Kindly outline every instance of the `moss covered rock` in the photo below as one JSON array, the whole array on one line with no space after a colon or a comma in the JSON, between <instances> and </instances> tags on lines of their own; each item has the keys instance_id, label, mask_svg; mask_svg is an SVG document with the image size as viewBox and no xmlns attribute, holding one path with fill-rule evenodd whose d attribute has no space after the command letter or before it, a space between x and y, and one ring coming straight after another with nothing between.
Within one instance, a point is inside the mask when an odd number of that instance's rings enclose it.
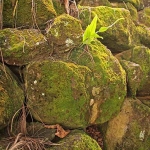
<instances>
[{"instance_id":1,"label":"moss covered rock","mask_svg":"<svg viewBox=\"0 0 150 150\"><path fill-rule=\"evenodd\" d=\"M56 18L55 19L51 26L47 30L47 37L50 44L52 48L54 53L58 55L58 54L62 53L61 54L65 53L74 47L80 44L81 44L81 40L83 32L80 21L73 17L66 14L63 14Z\"/></svg>"},{"instance_id":2,"label":"moss covered rock","mask_svg":"<svg viewBox=\"0 0 150 150\"><path fill-rule=\"evenodd\" d=\"M147 8L143 8L145 9L141 11L138 13L139 18L139 22L147 26L148 27L150 27L150 8L149 7L145 7Z\"/></svg>"},{"instance_id":3,"label":"moss covered rock","mask_svg":"<svg viewBox=\"0 0 150 150\"><path fill-rule=\"evenodd\" d=\"M87 67L71 64L73 63L67 63L60 61L55 61L51 62L51 61L46 60L44 61L31 63L27 68L25 75L25 80L27 87L26 91L27 91L28 104L27 104L32 114L36 120L42 121L48 124L60 124L71 128L84 127L88 126L88 121L90 114L90 97L87 91L88 85L90 81L91 71Z\"/></svg>"},{"instance_id":4,"label":"moss covered rock","mask_svg":"<svg viewBox=\"0 0 150 150\"><path fill-rule=\"evenodd\" d=\"M37 28L39 27L43 29L45 26L47 21L55 17L57 14L54 7L53 2L52 0L33 0L35 1L29 0L23 0L19 1L13 0L5 0L4 5L3 13L4 23L4 27L17 27L28 28L32 27ZM59 3L60 5L60 2Z\"/></svg>"},{"instance_id":5,"label":"moss covered rock","mask_svg":"<svg viewBox=\"0 0 150 150\"><path fill-rule=\"evenodd\" d=\"M124 8L130 11L130 15L132 16L132 20L136 23L138 20L138 13L136 8L130 3L129 2L125 3L121 2L122 3L118 2L119 3L115 2L117 3L112 3L112 6L116 8Z\"/></svg>"},{"instance_id":6,"label":"moss covered rock","mask_svg":"<svg viewBox=\"0 0 150 150\"><path fill-rule=\"evenodd\" d=\"M128 49L132 47L138 43L139 41L136 37L136 28L134 24L131 16L129 11L125 9L121 8L113 8L104 6L100 6L98 7L80 7L80 17L82 21L83 24L82 24L84 28L89 24L90 24L91 20L96 13L98 17L99 18L97 24L97 29L99 29L101 27L106 27L112 25L116 20L120 18L124 18L125 19L118 22L118 23L113 26L108 30L105 32L101 33L101 35L103 38L104 39L100 41L105 45L113 52L120 52Z\"/></svg>"},{"instance_id":7,"label":"moss covered rock","mask_svg":"<svg viewBox=\"0 0 150 150\"><path fill-rule=\"evenodd\" d=\"M131 61L121 60L121 62L120 60L121 64L125 70L127 74L127 83L128 91L128 95L134 97L134 98L136 97L136 93L138 89L139 90L141 82L142 82L143 72L140 65L132 62Z\"/></svg>"},{"instance_id":8,"label":"moss covered rock","mask_svg":"<svg viewBox=\"0 0 150 150\"><path fill-rule=\"evenodd\" d=\"M143 25L140 25L136 27L137 33L137 38L139 38L141 44L147 46L145 47L149 47L150 49L150 32L149 28Z\"/></svg>"},{"instance_id":9,"label":"moss covered rock","mask_svg":"<svg viewBox=\"0 0 150 150\"><path fill-rule=\"evenodd\" d=\"M102 5L107 6L111 6L110 2L108 1L110 0L80 0L79 4L82 6L93 6L91 7L95 6L99 6Z\"/></svg>"},{"instance_id":10,"label":"moss covered rock","mask_svg":"<svg viewBox=\"0 0 150 150\"><path fill-rule=\"evenodd\" d=\"M14 78L14 77L11 71L5 66L0 63L0 129L1 129L7 126L10 122L9 122L12 118L16 111L21 108L24 100L24 95L23 91Z\"/></svg>"},{"instance_id":11,"label":"moss covered rock","mask_svg":"<svg viewBox=\"0 0 150 150\"><path fill-rule=\"evenodd\" d=\"M48 150L101 150L100 146L98 144L95 140L90 137L85 133L83 131L77 130L72 130L70 134L59 142L60 143L57 143L61 145L53 146L52 147L47 149Z\"/></svg>"},{"instance_id":12,"label":"moss covered rock","mask_svg":"<svg viewBox=\"0 0 150 150\"><path fill-rule=\"evenodd\" d=\"M103 123L107 121L111 118L117 113L118 113L123 102L126 94L126 74L125 72L118 61L105 46L98 41L95 41L89 45L87 49L85 47L74 50L72 52L70 59L74 62L78 63L80 65L87 66L91 70L93 75L92 80L88 89L89 92L91 96L91 110L90 121L88 121L92 124L95 123L99 124Z\"/></svg>"},{"instance_id":13,"label":"moss covered rock","mask_svg":"<svg viewBox=\"0 0 150 150\"><path fill-rule=\"evenodd\" d=\"M149 48L142 46L138 46L128 51L124 52L121 54L120 54L118 58L120 59L129 61L135 63L136 65L134 66L136 66L139 65L141 69L139 71L142 73L136 73L134 78L132 77L134 76L133 73L131 75L131 69L129 66L128 69L127 69L124 64L123 67L125 67L128 77L128 78L130 81L134 81L133 83L133 84L127 84L129 85L129 89L135 89L135 85L136 85L138 90L137 93L138 96L146 96L150 95L150 88L149 90L150 84L150 52ZM136 68L136 67L134 67L134 71L138 70ZM136 79L134 80L133 79L135 78L136 76ZM132 92L131 90L130 92ZM141 80L138 80L139 79ZM134 83L135 82L135 84Z\"/></svg>"},{"instance_id":14,"label":"moss covered rock","mask_svg":"<svg viewBox=\"0 0 150 150\"><path fill-rule=\"evenodd\" d=\"M138 11L143 9L144 8L144 4L143 0L122 0L124 1L120 0L108 0L111 2L115 2L113 1L118 2L124 2L124 4L125 6L127 2L128 4L128 2L132 4Z\"/></svg>"},{"instance_id":15,"label":"moss covered rock","mask_svg":"<svg viewBox=\"0 0 150 150\"><path fill-rule=\"evenodd\" d=\"M109 121L106 132L105 138L106 146L107 150L133 149L134 150L149 150L150 142L150 135L149 131L150 117L150 108L137 99L138 100L132 100L134 99L127 98L124 103L121 111L117 116L110 121Z\"/></svg>"},{"instance_id":16,"label":"moss covered rock","mask_svg":"<svg viewBox=\"0 0 150 150\"><path fill-rule=\"evenodd\" d=\"M0 30L0 45L5 63L12 65L24 65L32 61L41 59L49 55L51 52L48 46L46 39L38 30L30 29L19 30L15 29L11 29L7 28L9 29ZM0 55L0 59L2 59L1 57Z\"/></svg>"}]
</instances>

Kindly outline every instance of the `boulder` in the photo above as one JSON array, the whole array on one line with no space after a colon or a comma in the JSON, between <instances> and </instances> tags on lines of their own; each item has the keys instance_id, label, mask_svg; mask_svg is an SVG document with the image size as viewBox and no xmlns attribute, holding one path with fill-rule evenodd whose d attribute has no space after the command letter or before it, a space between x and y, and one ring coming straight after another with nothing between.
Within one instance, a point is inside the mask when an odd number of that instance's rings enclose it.
<instances>
[{"instance_id":1,"label":"boulder","mask_svg":"<svg viewBox=\"0 0 150 150\"><path fill-rule=\"evenodd\" d=\"M109 0L80 0L79 4L82 6L89 6L93 7L102 5L107 6L111 6L111 2L110 4Z\"/></svg>"},{"instance_id":2,"label":"boulder","mask_svg":"<svg viewBox=\"0 0 150 150\"><path fill-rule=\"evenodd\" d=\"M70 58L73 62L75 62L80 65L87 66L91 70L93 75L92 80L89 84L88 92L90 93L91 103L91 113L89 122L92 124L100 124L105 122L111 119L114 115L118 113L126 95L126 74L119 62L112 54L111 51L98 41L96 41L91 43L88 47L83 47L85 46L76 49L72 51Z\"/></svg>"},{"instance_id":3,"label":"boulder","mask_svg":"<svg viewBox=\"0 0 150 150\"><path fill-rule=\"evenodd\" d=\"M51 50L50 50L46 39L38 30L32 29L27 29L21 30L6 28L7 29L0 30L0 45L2 52L3 56L0 56L1 61L3 58L4 60L4 62L10 65L14 65L19 66L25 65L32 61L42 59L49 56L51 52Z\"/></svg>"},{"instance_id":4,"label":"boulder","mask_svg":"<svg viewBox=\"0 0 150 150\"><path fill-rule=\"evenodd\" d=\"M105 136L106 149L109 150L115 150L126 149L124 150L130 149L137 150L135 149L142 150L149 150L150 142L149 126L150 122L150 108L137 99L135 100L131 98L127 98L124 103L120 113L114 118L108 122L108 123Z\"/></svg>"},{"instance_id":5,"label":"boulder","mask_svg":"<svg viewBox=\"0 0 150 150\"><path fill-rule=\"evenodd\" d=\"M53 22L49 28L47 28L47 38L51 48L53 50L53 54L55 54L60 57L60 55L62 60L63 56L63 55L67 53L67 52L75 47L80 45L81 43L82 36L83 32L80 21L77 19L69 15L65 14L63 14L56 18L55 18Z\"/></svg>"},{"instance_id":6,"label":"boulder","mask_svg":"<svg viewBox=\"0 0 150 150\"><path fill-rule=\"evenodd\" d=\"M142 10L144 7L144 1L146 0L123 0L125 6L127 2L128 4L128 2L132 4L138 11ZM121 2L123 1L117 0L108 0L111 2Z\"/></svg>"},{"instance_id":7,"label":"boulder","mask_svg":"<svg viewBox=\"0 0 150 150\"><path fill-rule=\"evenodd\" d=\"M142 11L138 12L138 14L139 22L147 26L148 27L150 27L150 8L149 7L145 7Z\"/></svg>"},{"instance_id":8,"label":"boulder","mask_svg":"<svg viewBox=\"0 0 150 150\"><path fill-rule=\"evenodd\" d=\"M121 18L124 18L124 20L121 20L118 22L113 26L107 30L107 31L100 34L103 38L103 39L99 40L105 45L114 53L121 52L127 50L137 44L139 41L137 38L136 26L135 25L133 22L132 18L129 11L123 8L113 8L105 6L93 7L89 7L85 6L79 8L80 13L80 17L82 21L82 25L84 29L85 29L87 25L91 23L92 18L96 15L98 16L97 29L98 29L101 27L107 27L111 25L117 20Z\"/></svg>"},{"instance_id":9,"label":"boulder","mask_svg":"<svg viewBox=\"0 0 150 150\"><path fill-rule=\"evenodd\" d=\"M97 142L85 133L84 131L80 130L72 130L74 131L70 131L72 132L68 134L70 135L66 135L68 136L58 142L58 144L59 144L61 145L52 146L51 148L47 148L47 150L101 150L101 149Z\"/></svg>"},{"instance_id":10,"label":"boulder","mask_svg":"<svg viewBox=\"0 0 150 150\"><path fill-rule=\"evenodd\" d=\"M7 126L10 122L12 118L15 114L22 106L24 99L24 94L22 89L21 88L21 87L15 79L13 73L4 65L0 63L0 129L2 129Z\"/></svg>"},{"instance_id":11,"label":"boulder","mask_svg":"<svg viewBox=\"0 0 150 150\"><path fill-rule=\"evenodd\" d=\"M13 1L7 0L5 0L4 4L3 13L3 18L4 24L3 22L4 27L10 27L29 28L36 28L45 29L47 21L55 17L56 17L58 12L56 12L55 7L60 11L64 12L64 8L60 7L61 6L60 1L56 0L53 2L55 2L54 5L52 0L47 1L45 0L32 0L34 1L28 0L23 0L19 1L11 0Z\"/></svg>"},{"instance_id":12,"label":"boulder","mask_svg":"<svg viewBox=\"0 0 150 150\"><path fill-rule=\"evenodd\" d=\"M132 65L132 69L131 69L131 65L129 66L125 65L125 63L122 65L125 69L127 73L128 83L129 89L133 89L129 92L131 93L133 92L133 95L142 96L149 96L150 94L150 88L149 90L150 84L150 52L149 48L142 46L138 46L128 51L123 52L122 54L116 55L117 58L121 60L131 61L127 63L133 64ZM137 91L131 91L136 89L137 89ZM121 61L122 63L124 62L122 61ZM139 71L136 70L138 69ZM131 83L132 81L132 85ZM132 70L132 73L131 71ZM136 92L136 95L135 93Z\"/></svg>"},{"instance_id":13,"label":"boulder","mask_svg":"<svg viewBox=\"0 0 150 150\"><path fill-rule=\"evenodd\" d=\"M44 61L34 62L28 65L25 71L25 80L27 96L28 101L27 105L31 113L36 120L41 121L47 124L59 124L71 128L76 128L80 127L84 128L88 125L89 121L90 111L90 96L87 91L91 78L91 71L87 67L73 64L74 63L67 63L60 61L54 61L46 60Z\"/></svg>"},{"instance_id":14,"label":"boulder","mask_svg":"<svg viewBox=\"0 0 150 150\"><path fill-rule=\"evenodd\" d=\"M136 27L137 33L137 37L140 41L141 44L149 48L150 48L150 32L149 28L145 26L140 24L140 25Z\"/></svg>"}]
</instances>

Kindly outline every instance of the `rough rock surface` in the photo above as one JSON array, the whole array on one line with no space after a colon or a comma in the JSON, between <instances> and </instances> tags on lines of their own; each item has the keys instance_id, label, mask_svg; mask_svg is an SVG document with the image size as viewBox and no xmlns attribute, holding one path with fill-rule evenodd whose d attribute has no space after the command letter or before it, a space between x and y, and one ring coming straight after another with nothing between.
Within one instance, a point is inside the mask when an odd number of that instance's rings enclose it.
<instances>
[{"instance_id":1,"label":"rough rock surface","mask_svg":"<svg viewBox=\"0 0 150 150\"><path fill-rule=\"evenodd\" d=\"M11 120L13 116L16 112L17 111L21 108L24 100L24 95L23 91L19 85L18 84L13 75L13 74L7 67L0 63L0 129L6 127Z\"/></svg>"}]
</instances>

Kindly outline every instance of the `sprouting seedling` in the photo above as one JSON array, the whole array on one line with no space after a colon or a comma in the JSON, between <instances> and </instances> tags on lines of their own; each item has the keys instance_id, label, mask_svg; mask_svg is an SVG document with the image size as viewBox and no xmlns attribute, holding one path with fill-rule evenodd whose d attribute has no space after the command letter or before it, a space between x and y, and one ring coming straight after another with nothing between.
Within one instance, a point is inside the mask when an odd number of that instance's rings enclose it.
<instances>
[{"instance_id":1,"label":"sprouting seedling","mask_svg":"<svg viewBox=\"0 0 150 150\"><path fill-rule=\"evenodd\" d=\"M96 14L92 21L90 25L88 25L83 35L83 39L82 42L83 46L85 43L87 45L91 43L94 39L99 38L103 39L103 37L97 34L100 33L105 32L106 31L114 25L119 21L124 19L125 18L120 18L115 21L114 23L109 26L105 27L101 27L96 33L97 20L98 18Z\"/></svg>"}]
</instances>

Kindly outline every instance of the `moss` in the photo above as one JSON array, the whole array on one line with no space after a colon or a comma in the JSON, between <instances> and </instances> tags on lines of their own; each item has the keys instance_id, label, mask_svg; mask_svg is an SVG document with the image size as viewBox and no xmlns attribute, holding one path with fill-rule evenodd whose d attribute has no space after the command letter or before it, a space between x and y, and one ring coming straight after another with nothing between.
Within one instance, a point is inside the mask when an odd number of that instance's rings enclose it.
<instances>
[{"instance_id":1,"label":"moss","mask_svg":"<svg viewBox=\"0 0 150 150\"><path fill-rule=\"evenodd\" d=\"M139 22L147 26L148 27L150 27L150 22L149 24L150 20L150 8L149 7L145 7L147 8L144 8L144 10L140 12L139 13Z\"/></svg>"},{"instance_id":2,"label":"moss","mask_svg":"<svg viewBox=\"0 0 150 150\"><path fill-rule=\"evenodd\" d=\"M89 6L93 7L102 5L107 6L111 6L111 3L107 0L98 0L100 1L94 0L85 1L87 0L82 0L78 3L82 6Z\"/></svg>"},{"instance_id":3,"label":"moss","mask_svg":"<svg viewBox=\"0 0 150 150\"><path fill-rule=\"evenodd\" d=\"M12 29L5 29L0 31L2 41L1 41L0 45L2 49L4 60L7 61L8 65L9 64L15 65L13 64L19 65L23 65L32 61L35 59L39 59L43 53L43 58L46 54L47 56L50 52L48 45L49 44L45 41L45 37L40 33L36 30L30 30L26 29L22 30Z\"/></svg>"},{"instance_id":4,"label":"moss","mask_svg":"<svg viewBox=\"0 0 150 150\"><path fill-rule=\"evenodd\" d=\"M147 82L147 78L150 71L149 65L150 63L150 53L149 49L145 47L138 46L136 47L132 50L132 54L131 61L136 63L140 65L143 72L143 77L141 85L141 87L142 89L142 85L146 83Z\"/></svg>"},{"instance_id":5,"label":"moss","mask_svg":"<svg viewBox=\"0 0 150 150\"><path fill-rule=\"evenodd\" d=\"M49 20L55 17L56 15L56 13L53 5L52 0L44 1L46 0L36 0L35 3L34 9L36 9L35 11L36 14L33 14L32 7L33 9L31 0L26 0L18 1L17 6L16 3L14 1L6 0L4 4L4 10L3 14L4 22L4 26L9 27L23 27L27 28L32 27L38 28L39 26L41 29L45 28L45 23ZM15 11L16 13L14 14ZM16 7L16 11L15 10ZM35 15L35 17L33 16Z\"/></svg>"},{"instance_id":6,"label":"moss","mask_svg":"<svg viewBox=\"0 0 150 150\"><path fill-rule=\"evenodd\" d=\"M89 45L88 50L86 51L80 48L73 51L71 56L71 60L81 65L83 65L89 67L92 72L93 76L90 85L89 89L88 89L90 94L92 92L95 87L99 90L95 95L91 94L91 99L92 97L95 101L95 105L93 105L91 109L92 115L91 113L91 118L93 118L95 123L103 123L107 121L114 115L119 111L123 101L126 94L126 76L125 72L120 65L116 58L112 56L111 52L103 45L100 42L96 41ZM93 116L97 115L96 118Z\"/></svg>"},{"instance_id":7,"label":"moss","mask_svg":"<svg viewBox=\"0 0 150 150\"><path fill-rule=\"evenodd\" d=\"M70 49L71 49L77 45L79 45L81 43L82 31L83 33L82 28L80 22L80 21L73 17L66 14L62 14L64 15L61 15L55 19L53 24L52 25L47 31L47 36L50 44L51 43L53 46L54 52L58 53L62 53L66 52Z\"/></svg>"},{"instance_id":8,"label":"moss","mask_svg":"<svg viewBox=\"0 0 150 150\"><path fill-rule=\"evenodd\" d=\"M97 142L93 139L87 135L82 131L78 130L72 130L70 134L59 142L60 146L58 145L59 146L54 146L48 149L49 150L71 150L69 149L74 150L86 150L84 149L89 150L101 150L101 149Z\"/></svg>"},{"instance_id":9,"label":"moss","mask_svg":"<svg viewBox=\"0 0 150 150\"><path fill-rule=\"evenodd\" d=\"M49 124L54 124L58 123L62 125L67 126L71 128L80 127L86 127L88 123L89 109L89 103L90 99L89 95L86 90L89 82L90 76L90 70L86 67L78 66L71 63L67 63L59 61L52 62L48 61L44 61L42 62L36 62L29 65L27 69L26 76L26 84L28 85L27 90L29 100L28 105L31 110L33 115L36 119L40 121L38 117L42 118L42 121Z\"/></svg>"},{"instance_id":10,"label":"moss","mask_svg":"<svg viewBox=\"0 0 150 150\"><path fill-rule=\"evenodd\" d=\"M13 77L12 71L11 73L8 68L5 65L5 69L6 71L4 73L4 67L1 63L0 65L0 100L1 98L0 105L0 129L4 128L12 118L16 111L21 108L24 100L24 94L21 88L18 84Z\"/></svg>"},{"instance_id":11,"label":"moss","mask_svg":"<svg viewBox=\"0 0 150 150\"><path fill-rule=\"evenodd\" d=\"M141 44L145 45L145 46L150 48L150 33L149 29L145 26L143 25L139 25L141 26L137 26L136 28L138 35L137 35L140 40Z\"/></svg>"},{"instance_id":12,"label":"moss","mask_svg":"<svg viewBox=\"0 0 150 150\"><path fill-rule=\"evenodd\" d=\"M124 18L124 20L120 21L111 28L105 32L100 34L103 38L104 39L100 41L105 45L113 52L118 52L126 50L132 47L139 42L136 36L136 28L134 24L131 15L130 17L130 13L128 10L120 8L113 8L104 6L100 6L98 7L83 7L79 8L80 12L80 17L82 21L83 24L82 25L84 29L89 23L91 18L93 18L97 13L98 18L97 29L98 29L101 27L106 27L112 25L116 20L120 18Z\"/></svg>"},{"instance_id":13,"label":"moss","mask_svg":"<svg viewBox=\"0 0 150 150\"><path fill-rule=\"evenodd\" d=\"M117 3L112 3L112 6L116 8L124 8L130 11L130 15L131 15L134 22L137 22L138 20L138 16L137 9L130 3L129 2L125 3L119 3L121 2Z\"/></svg>"}]
</instances>

